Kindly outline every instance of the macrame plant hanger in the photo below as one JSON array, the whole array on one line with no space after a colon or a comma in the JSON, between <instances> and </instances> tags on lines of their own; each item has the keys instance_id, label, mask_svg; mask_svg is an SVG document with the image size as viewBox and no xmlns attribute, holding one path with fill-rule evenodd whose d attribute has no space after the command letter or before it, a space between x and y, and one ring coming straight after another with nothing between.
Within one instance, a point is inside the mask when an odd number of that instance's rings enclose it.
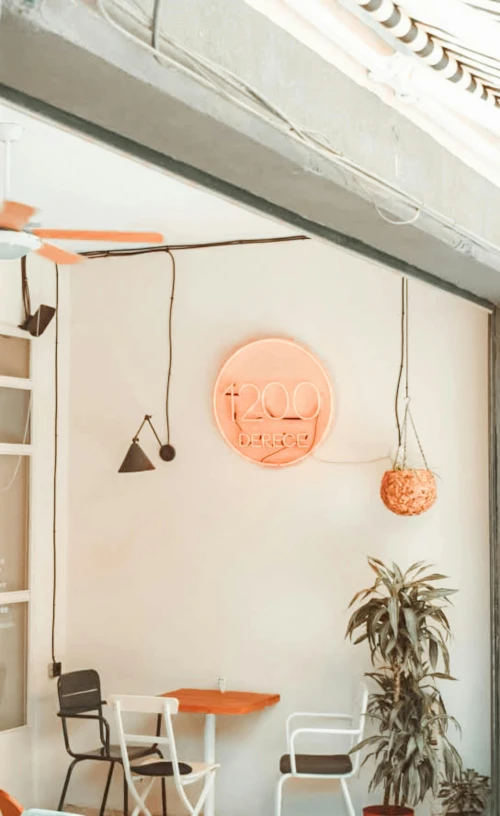
<instances>
[{"instance_id":1,"label":"macrame plant hanger","mask_svg":"<svg viewBox=\"0 0 500 816\"><path fill-rule=\"evenodd\" d=\"M393 463L393 470L408 470L408 424L411 426L421 455L425 470L429 470L427 461L411 411L411 402L409 380L410 365L409 346L409 283L407 278L402 278L401 339L401 362L395 404L396 419L398 430L398 446ZM403 423L400 422L399 413L399 406L400 390L403 368L405 373L405 393Z\"/></svg>"},{"instance_id":2,"label":"macrame plant hanger","mask_svg":"<svg viewBox=\"0 0 500 816\"><path fill-rule=\"evenodd\" d=\"M429 467L411 410L409 375L409 284L408 278L402 278L401 324L401 355L395 402L395 411L398 434L398 445L391 470L384 474L381 486L381 497L385 505L394 513L407 516L421 514L433 505L437 497L436 483L434 475ZM419 469L411 468L408 463L408 446L409 428L413 432L420 452L424 467ZM401 423L399 411L400 395L403 372L405 376L405 391L403 420Z\"/></svg>"}]
</instances>

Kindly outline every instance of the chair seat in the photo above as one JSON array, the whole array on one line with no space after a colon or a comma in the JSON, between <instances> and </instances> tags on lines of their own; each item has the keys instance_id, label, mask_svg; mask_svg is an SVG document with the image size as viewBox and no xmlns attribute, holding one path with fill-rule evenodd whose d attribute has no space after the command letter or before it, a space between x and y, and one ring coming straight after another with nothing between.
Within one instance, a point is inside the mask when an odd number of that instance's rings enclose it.
<instances>
[{"instance_id":1,"label":"chair seat","mask_svg":"<svg viewBox=\"0 0 500 816\"><path fill-rule=\"evenodd\" d=\"M173 765L171 761L159 760L158 761L148 762L138 766L131 766L131 770L134 774L146 777L169 777L173 776ZM193 770L191 766L183 762L179 762L179 771L181 775L190 774Z\"/></svg>"},{"instance_id":2,"label":"chair seat","mask_svg":"<svg viewBox=\"0 0 500 816\"><path fill-rule=\"evenodd\" d=\"M346 775L352 772L353 768L351 760L348 755L324 755L302 754L295 754L296 768L296 773L300 774L323 775ZM281 757L280 764L280 772L283 774L292 774L290 754L286 754Z\"/></svg>"},{"instance_id":3,"label":"chair seat","mask_svg":"<svg viewBox=\"0 0 500 816\"><path fill-rule=\"evenodd\" d=\"M111 759L115 759L121 762L121 751L119 745L110 745L108 753L104 747L93 750L84 752L77 755L83 758L108 760ZM151 755L155 749L151 746L146 746L138 747L133 746L128 748L128 753L131 760L139 759Z\"/></svg>"},{"instance_id":4,"label":"chair seat","mask_svg":"<svg viewBox=\"0 0 500 816\"><path fill-rule=\"evenodd\" d=\"M201 762L191 762L189 763L179 762L179 770L182 777L181 783L184 787L200 780L210 772L218 770L219 764L209 764ZM173 777L173 767L171 761L159 760L149 760L139 765L131 766L131 770L134 775L144 777Z\"/></svg>"}]
</instances>

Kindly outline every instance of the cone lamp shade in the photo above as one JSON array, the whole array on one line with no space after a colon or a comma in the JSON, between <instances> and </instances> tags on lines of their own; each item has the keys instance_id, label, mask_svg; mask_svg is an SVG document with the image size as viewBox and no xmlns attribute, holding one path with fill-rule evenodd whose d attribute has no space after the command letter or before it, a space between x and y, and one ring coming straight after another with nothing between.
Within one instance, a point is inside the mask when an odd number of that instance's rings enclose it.
<instances>
[{"instance_id":1,"label":"cone lamp shade","mask_svg":"<svg viewBox=\"0 0 500 816\"><path fill-rule=\"evenodd\" d=\"M134 439L119 469L119 473L126 473L141 472L155 470L155 467L139 445Z\"/></svg>"}]
</instances>

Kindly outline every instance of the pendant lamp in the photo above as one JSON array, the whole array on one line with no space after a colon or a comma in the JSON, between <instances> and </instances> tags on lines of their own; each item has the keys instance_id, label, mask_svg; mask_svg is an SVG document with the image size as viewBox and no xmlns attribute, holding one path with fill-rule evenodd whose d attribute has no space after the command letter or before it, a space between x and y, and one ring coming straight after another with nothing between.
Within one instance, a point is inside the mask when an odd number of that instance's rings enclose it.
<instances>
[{"instance_id":1,"label":"pendant lamp","mask_svg":"<svg viewBox=\"0 0 500 816\"><path fill-rule=\"evenodd\" d=\"M56 311L54 307L43 304L42 303L33 316L31 313L31 303L29 285L27 274L26 257L21 258L21 276L22 294L24 310L24 322L18 327L27 331L34 337L38 337L42 335L54 316Z\"/></svg>"},{"instance_id":2,"label":"pendant lamp","mask_svg":"<svg viewBox=\"0 0 500 816\"><path fill-rule=\"evenodd\" d=\"M161 459L165 461L172 461L175 457L175 450L172 445L162 443L151 421L152 415L145 415L144 419L135 435L118 472L123 473L142 472L151 470L155 470L155 467L139 445L139 435L146 422L153 432L160 447L159 451Z\"/></svg>"},{"instance_id":3,"label":"pendant lamp","mask_svg":"<svg viewBox=\"0 0 500 816\"><path fill-rule=\"evenodd\" d=\"M134 437L127 453L119 469L119 473L143 472L156 469L155 467L139 445L139 435L146 423L149 425L159 445L159 455L162 460L168 462L173 460L177 454L170 442L170 430L169 399L172 368L172 318L176 281L176 265L174 256L168 247L164 249L170 259L172 272L171 281L171 292L168 316L169 360L168 365L166 395L166 421L167 441L164 445L151 421L152 415L146 415Z\"/></svg>"}]
</instances>

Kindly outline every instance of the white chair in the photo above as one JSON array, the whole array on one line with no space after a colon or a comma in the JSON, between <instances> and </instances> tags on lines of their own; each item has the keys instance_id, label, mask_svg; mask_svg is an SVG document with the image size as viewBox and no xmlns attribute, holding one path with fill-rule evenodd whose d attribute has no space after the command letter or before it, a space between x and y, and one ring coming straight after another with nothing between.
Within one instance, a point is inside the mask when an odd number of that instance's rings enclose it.
<instances>
[{"instance_id":1,"label":"white chair","mask_svg":"<svg viewBox=\"0 0 500 816\"><path fill-rule=\"evenodd\" d=\"M349 755L349 751L362 741L364 732L368 702L368 690L363 684L359 691L354 715L330 713L318 713L298 712L289 716L286 723L286 733L288 753L281 757L280 764L281 777L277 785L275 805L275 816L281 816L283 792L283 787L286 781L292 778L323 779L340 779L341 789L349 816L356 816L346 781L358 772L360 761L360 752ZM349 743L346 754L329 755L319 754L300 754L296 752L296 742L298 737L303 735L345 736ZM349 727L314 727L300 724L292 730L291 723L299 719L305 720L322 719L345 721Z\"/></svg>"},{"instance_id":2,"label":"white chair","mask_svg":"<svg viewBox=\"0 0 500 816\"><path fill-rule=\"evenodd\" d=\"M130 793L136 804L132 816L137 816L141 812L147 816L152 816L146 805L146 800L156 779L173 778L177 792L183 804L191 816L199 816L209 792L214 783L215 774L220 765L214 764L179 762L176 747L171 717L178 713L178 700L164 697L112 695L109 700L115 715L124 771ZM125 732L123 714L162 714L166 737ZM135 762L130 760L128 748L132 745L145 745L153 743L159 746L170 746L170 760L161 759L152 757ZM204 782L196 805L191 805L184 788L198 782ZM139 793L138 784L147 779L143 793Z\"/></svg>"}]
</instances>

